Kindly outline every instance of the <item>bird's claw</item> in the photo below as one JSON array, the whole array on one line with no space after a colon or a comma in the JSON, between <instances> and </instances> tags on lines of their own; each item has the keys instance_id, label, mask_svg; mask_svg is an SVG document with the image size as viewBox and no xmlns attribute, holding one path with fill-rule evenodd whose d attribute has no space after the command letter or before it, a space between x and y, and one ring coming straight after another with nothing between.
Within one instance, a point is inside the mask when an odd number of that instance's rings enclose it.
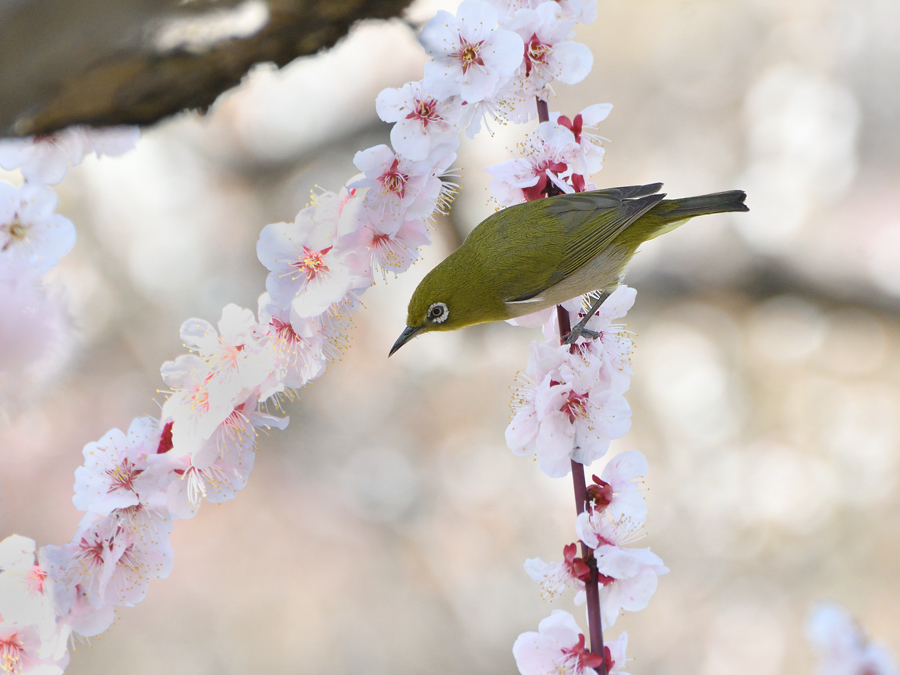
<instances>
[{"instance_id":1,"label":"bird's claw","mask_svg":"<svg viewBox=\"0 0 900 675\"><path fill-rule=\"evenodd\" d=\"M573 344L581 337L586 337L592 339L596 339L600 337L601 333L586 329L587 324L610 294L604 290L592 304L590 308L583 318L570 330L563 343L569 345Z\"/></svg>"}]
</instances>

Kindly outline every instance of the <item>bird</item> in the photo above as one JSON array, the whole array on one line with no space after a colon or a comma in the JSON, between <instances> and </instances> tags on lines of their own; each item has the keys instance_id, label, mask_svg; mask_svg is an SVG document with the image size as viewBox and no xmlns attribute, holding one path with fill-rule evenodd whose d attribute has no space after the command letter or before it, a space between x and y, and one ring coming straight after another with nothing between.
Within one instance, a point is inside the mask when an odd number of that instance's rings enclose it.
<instances>
[{"instance_id":1,"label":"bird","mask_svg":"<svg viewBox=\"0 0 900 675\"><path fill-rule=\"evenodd\" d=\"M454 330L480 323L506 320L529 314L597 290L602 298L621 284L626 266L641 244L675 229L692 217L716 213L748 211L745 191L735 190L679 199L665 199L661 182L557 195L500 209L477 225L458 248L428 273L415 290L408 305L407 325L390 350L389 357L415 336L429 332Z\"/></svg>"}]
</instances>

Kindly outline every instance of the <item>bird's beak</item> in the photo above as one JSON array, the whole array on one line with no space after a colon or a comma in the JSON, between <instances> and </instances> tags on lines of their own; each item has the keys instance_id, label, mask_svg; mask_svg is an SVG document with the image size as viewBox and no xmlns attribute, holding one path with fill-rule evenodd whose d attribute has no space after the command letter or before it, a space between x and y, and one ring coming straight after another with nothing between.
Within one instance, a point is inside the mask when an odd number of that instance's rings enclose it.
<instances>
[{"instance_id":1,"label":"bird's beak","mask_svg":"<svg viewBox=\"0 0 900 675\"><path fill-rule=\"evenodd\" d=\"M420 332L424 328L421 326L407 326L403 331L394 344L389 353L389 357L395 353L402 346Z\"/></svg>"}]
</instances>

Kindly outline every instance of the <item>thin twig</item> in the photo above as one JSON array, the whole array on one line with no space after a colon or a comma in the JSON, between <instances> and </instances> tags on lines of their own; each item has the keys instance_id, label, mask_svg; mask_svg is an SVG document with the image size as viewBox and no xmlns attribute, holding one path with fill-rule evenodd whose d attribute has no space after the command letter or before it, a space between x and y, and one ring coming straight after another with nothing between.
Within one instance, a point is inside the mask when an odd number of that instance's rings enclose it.
<instances>
[{"instance_id":1,"label":"thin twig","mask_svg":"<svg viewBox=\"0 0 900 675\"><path fill-rule=\"evenodd\" d=\"M598 573L595 565L592 563L590 580L585 583L590 643L590 649L591 653L604 657L604 649L600 608ZM584 511L587 500L587 495L584 466L572 459L571 466L577 514L579 515ZM561 345L565 343L565 337L572 331L568 311L558 304L557 313ZM581 548L582 559L586 561L592 557L592 550L582 541ZM598 675L607 675L605 658L597 669Z\"/></svg>"}]
</instances>

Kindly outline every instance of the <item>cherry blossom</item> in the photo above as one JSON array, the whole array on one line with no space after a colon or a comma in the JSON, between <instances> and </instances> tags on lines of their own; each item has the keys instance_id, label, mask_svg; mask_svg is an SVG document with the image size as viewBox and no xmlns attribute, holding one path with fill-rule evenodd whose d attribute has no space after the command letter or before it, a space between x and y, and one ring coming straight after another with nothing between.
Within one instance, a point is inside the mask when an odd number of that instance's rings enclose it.
<instances>
[{"instance_id":1,"label":"cherry blossom","mask_svg":"<svg viewBox=\"0 0 900 675\"><path fill-rule=\"evenodd\" d=\"M547 98L546 85L554 81L559 81L568 84L576 84L584 79L592 68L593 57L588 46L570 41L576 18L562 16L562 10L556 2L543 2L534 9L525 8L518 11L506 25L524 40L524 56L523 61L512 81L519 90L521 98L529 103L528 109L534 111L535 107L530 99L536 96Z\"/></svg>"},{"instance_id":2,"label":"cherry blossom","mask_svg":"<svg viewBox=\"0 0 900 675\"><path fill-rule=\"evenodd\" d=\"M597 667L603 664L604 660L602 656L588 652L585 646L585 638L571 614L561 610L554 610L551 615L540 622L537 633L529 632L519 635L513 647L513 653L519 672L523 675L595 675Z\"/></svg>"},{"instance_id":3,"label":"cherry blossom","mask_svg":"<svg viewBox=\"0 0 900 675\"><path fill-rule=\"evenodd\" d=\"M185 344L211 365L214 381L209 384L215 387L237 392L253 389L261 384L275 368L273 347L256 321L253 312L230 303L224 307L218 325L218 331L208 322L201 319L190 319L181 326L180 335Z\"/></svg>"},{"instance_id":4,"label":"cherry blossom","mask_svg":"<svg viewBox=\"0 0 900 675\"><path fill-rule=\"evenodd\" d=\"M568 475L571 460L587 465L600 458L608 449L610 441L625 434L630 427L630 408L624 398L612 388L601 359L595 352L570 349L568 345L555 346L549 341L542 345L533 345L526 376L514 399L516 411L506 433L507 444L517 455L536 454L540 469L553 478Z\"/></svg>"},{"instance_id":5,"label":"cherry blossom","mask_svg":"<svg viewBox=\"0 0 900 675\"><path fill-rule=\"evenodd\" d=\"M332 219L316 218L317 207L313 205L299 212L293 223L278 223L267 225L261 232L257 246L258 259L270 272L266 281L266 288L274 303L285 309L291 306L301 317L311 317L322 313L343 301L355 282L346 258L348 251L347 243L338 237L338 222Z\"/></svg>"},{"instance_id":6,"label":"cherry blossom","mask_svg":"<svg viewBox=\"0 0 900 675\"><path fill-rule=\"evenodd\" d=\"M549 122L541 122L527 143L522 146L524 156L488 167L486 171L494 176L489 185L490 190L495 199L504 207L540 198L545 195L546 186L551 183L564 192L574 192L573 188L558 177L569 171L569 165L579 148L572 131L562 125Z\"/></svg>"},{"instance_id":7,"label":"cherry blossom","mask_svg":"<svg viewBox=\"0 0 900 675\"><path fill-rule=\"evenodd\" d=\"M191 454L197 450L202 442L210 437L215 430L232 412L245 392L236 386L233 380L219 380L213 367L209 362L193 354L179 356L173 361L166 362L161 369L162 378L173 390L164 403L162 410L162 419L172 422L173 452L178 455ZM226 387L227 382L233 386Z\"/></svg>"},{"instance_id":8,"label":"cherry blossom","mask_svg":"<svg viewBox=\"0 0 900 675\"><path fill-rule=\"evenodd\" d=\"M53 604L61 616L59 623L60 629L83 639L100 635L110 627L116 618L114 606L109 602L96 607L91 604L84 588L80 585L75 586L74 591L62 584L60 593L50 592L50 596L54 598L59 597L65 608L63 611L59 611L60 603ZM55 548L46 546L39 551L39 558L44 565L49 565L48 560L55 555ZM52 578L48 578L47 586L55 591L57 584Z\"/></svg>"},{"instance_id":9,"label":"cherry blossom","mask_svg":"<svg viewBox=\"0 0 900 675\"><path fill-rule=\"evenodd\" d=\"M584 589L584 582L590 573L590 569L581 558L576 557L577 548L575 544L569 544L564 549L564 561L557 563L547 563L539 558L526 560L524 567L533 580L540 584L541 590L541 596L545 601L550 602L567 590L572 589L579 591Z\"/></svg>"},{"instance_id":10,"label":"cherry blossom","mask_svg":"<svg viewBox=\"0 0 900 675\"><path fill-rule=\"evenodd\" d=\"M76 533L72 543L61 547L47 546L42 549L48 576L55 583L54 596L57 612L61 615L67 614L76 598L76 587L80 586L88 602L95 610L108 604L131 606L145 598L150 578L166 578L172 567L172 550L168 543L168 530L159 536L149 536L148 532L138 533L128 528L119 518L111 515Z\"/></svg>"},{"instance_id":11,"label":"cherry blossom","mask_svg":"<svg viewBox=\"0 0 900 675\"><path fill-rule=\"evenodd\" d=\"M58 658L45 654L44 645L37 627L30 625L22 625L2 617L0 621L0 671L13 675L53 675L62 674L68 663L69 657L68 651Z\"/></svg>"},{"instance_id":12,"label":"cherry blossom","mask_svg":"<svg viewBox=\"0 0 900 675\"><path fill-rule=\"evenodd\" d=\"M328 361L325 355L322 342L325 338L321 331L321 322L317 317L309 318L301 317L291 309L283 309L271 301L270 296L266 293L260 296L258 313L261 326L265 326L269 342L274 351L274 362L276 378L287 388L300 388L324 373Z\"/></svg>"},{"instance_id":13,"label":"cherry blossom","mask_svg":"<svg viewBox=\"0 0 900 675\"><path fill-rule=\"evenodd\" d=\"M27 182L42 184L57 184L64 178L69 166L76 166L89 154L117 156L134 147L141 135L137 126L94 129L86 127L74 126L48 135L40 135L17 139L0 139L0 167L9 170L19 169Z\"/></svg>"},{"instance_id":14,"label":"cherry blossom","mask_svg":"<svg viewBox=\"0 0 900 675\"><path fill-rule=\"evenodd\" d=\"M258 427L286 428L290 419L256 412L257 398L253 397L236 408L232 413L200 447L193 456L180 456L170 453L158 454L151 458L152 471L166 473L174 476L167 487L166 509L177 519L192 518L196 513L202 500L213 502L222 502L235 498L238 492L245 487L255 460L257 432Z\"/></svg>"},{"instance_id":15,"label":"cherry blossom","mask_svg":"<svg viewBox=\"0 0 900 675\"><path fill-rule=\"evenodd\" d=\"M457 188L449 179L461 126L474 135L485 115L522 119L532 116L533 96L547 96L552 81L578 82L591 70L590 50L571 41L574 22L596 17L594 0L463 1L455 15L442 11L423 29L420 40L434 60L425 66L424 80L381 92L375 105L380 117L390 123L394 150L383 144L358 153L353 161L361 173L337 193L317 192L292 223L273 223L262 229L256 254L269 273L256 320L250 310L227 304L217 325L195 318L181 325L181 339L193 352L162 365L162 378L173 390L163 405L162 419L137 418L126 434L116 429L84 448L85 464L76 471L75 505L86 512L70 544L42 547L34 564L34 542L18 537L0 543L0 667L17 672L59 672L69 657L64 644L69 635L94 636L106 630L115 618L115 607L142 601L151 578L164 578L173 566L169 539L174 519L193 517L202 501L221 502L233 498L246 484L255 459L257 427L285 428L289 419L259 412L269 399L274 407L319 375L345 346L350 314L378 271L401 273L417 259L435 211L445 212ZM551 476L567 475L572 460L588 464L605 454L611 439L626 433L631 411L621 394L629 388L631 344L627 331L609 322L623 315L631 303L613 295L587 326L600 337L561 347L555 334L542 344L534 343L507 441L516 454L535 454L541 469ZM27 183L19 188L0 182L0 262L8 285L40 275L73 247L74 226L53 212L57 198L37 183L56 183L89 153L119 155L137 141L136 127L97 132L74 127L47 137L0 142L0 166L20 169ZM656 575L668 571L650 550L626 548L647 510L634 482L647 468L639 453L624 453L612 459L591 488L593 507L579 522L579 537L593 542L605 617L610 625L621 609L638 610L656 588ZM571 192L591 189L587 177L602 166L603 146L596 129L610 108L598 104L570 118L557 114L537 127L522 158L493 167L492 189L502 205L541 198L555 191ZM556 611L533 632L520 635L513 650L521 673L589 675L604 663L609 672L623 672L627 635L609 643L601 656L589 653L577 624L568 613ZM528 559L525 567L548 600L570 587L580 592L592 570L569 543L559 564ZM7 611L10 596L22 597L26 612ZM576 315L581 305L578 299L566 306Z\"/></svg>"},{"instance_id":16,"label":"cherry blossom","mask_svg":"<svg viewBox=\"0 0 900 675\"><path fill-rule=\"evenodd\" d=\"M630 427L630 408L624 398L609 390L596 386L599 380L599 364L587 362L584 369L576 371L563 366L555 372L563 379L558 381L548 377L545 386L539 387L536 406L540 427L536 441L538 462L544 472L553 477L560 477L568 474L570 459L588 466L605 454L611 440L625 434Z\"/></svg>"},{"instance_id":17,"label":"cherry blossom","mask_svg":"<svg viewBox=\"0 0 900 675\"><path fill-rule=\"evenodd\" d=\"M879 644L870 642L860 627L843 607L834 603L821 602L812 612L806 622L806 631L807 637L818 657L818 675L895 675L899 672L896 661L888 648Z\"/></svg>"},{"instance_id":18,"label":"cherry blossom","mask_svg":"<svg viewBox=\"0 0 900 675\"><path fill-rule=\"evenodd\" d=\"M54 192L47 187L25 183L17 187L0 180L0 278L6 278L15 271L28 274L30 278L36 278L57 264L60 258L68 253L74 245L76 236L74 226L70 220L54 212L58 201Z\"/></svg>"},{"instance_id":19,"label":"cherry blossom","mask_svg":"<svg viewBox=\"0 0 900 675\"><path fill-rule=\"evenodd\" d=\"M594 498L594 509L605 510L605 515L614 522L622 524L626 523L633 529L640 527L645 521L647 510L646 504L638 489L636 480L646 475L648 468L646 459L640 452L632 450L615 455L607 464L600 479L595 478L594 484L587 489Z\"/></svg>"},{"instance_id":20,"label":"cherry blossom","mask_svg":"<svg viewBox=\"0 0 900 675\"><path fill-rule=\"evenodd\" d=\"M357 153L353 162L365 177L350 183L351 187L368 188L363 202L368 219L382 234L394 235L405 220L429 219L443 198L442 194L446 189L439 176L447 170L456 158L453 148L441 147L440 155L418 162L413 162L401 155L396 155L387 145L379 145Z\"/></svg>"},{"instance_id":21,"label":"cherry blossom","mask_svg":"<svg viewBox=\"0 0 900 675\"><path fill-rule=\"evenodd\" d=\"M0 542L0 671L18 655L19 663L23 666L31 660L64 667L68 657L66 646L68 631L57 623L56 616L49 596L45 591L46 572L40 565L35 563L35 542L31 539L17 535L12 535Z\"/></svg>"},{"instance_id":22,"label":"cherry blossom","mask_svg":"<svg viewBox=\"0 0 900 675\"><path fill-rule=\"evenodd\" d=\"M627 633L623 632L616 640L606 641L604 644L604 652L608 675L613 675L616 673L626 674L625 668L628 660L626 657L627 639L628 641Z\"/></svg>"},{"instance_id":23,"label":"cherry blossom","mask_svg":"<svg viewBox=\"0 0 900 675\"><path fill-rule=\"evenodd\" d=\"M621 394L628 390L632 373L631 358L634 347L631 333L625 326L613 323L614 320L622 318L633 305L636 294L633 288L621 285L610 294L588 322L586 328L600 336L596 338L581 337L569 351L574 354L579 352L585 359L600 359L603 363L603 377L609 381L611 390ZM541 325L548 345L559 341L559 327L556 307L552 307L533 314L522 316L508 322L525 327ZM593 299L591 295L563 302L562 306L568 311L570 327L576 325L586 314L585 305L590 305Z\"/></svg>"},{"instance_id":24,"label":"cherry blossom","mask_svg":"<svg viewBox=\"0 0 900 675\"><path fill-rule=\"evenodd\" d=\"M525 374L518 377L520 385L516 390L511 402L514 412L514 416L506 431L505 436L508 447L515 453L521 456L533 454L537 451L536 442L540 426L537 408L538 387L549 387L549 375L560 363L563 357L559 351L547 343L541 344L535 341L530 344L530 354Z\"/></svg>"},{"instance_id":25,"label":"cherry blossom","mask_svg":"<svg viewBox=\"0 0 900 675\"><path fill-rule=\"evenodd\" d=\"M454 148L459 146L458 127L462 112L462 107L458 96L451 96L441 100L427 89L422 81L408 83L399 89L384 89L376 99L376 110L381 119L394 125L391 130L391 143L398 153L413 161L426 160L438 146Z\"/></svg>"},{"instance_id":26,"label":"cherry blossom","mask_svg":"<svg viewBox=\"0 0 900 675\"><path fill-rule=\"evenodd\" d=\"M100 441L88 443L82 451L86 462L75 471L75 494L72 500L77 509L103 516L109 515L113 510L136 505L158 487L158 478L146 473L148 456L156 453L161 433L157 419L143 417L134 419L129 428L127 437L117 428L110 430Z\"/></svg>"},{"instance_id":27,"label":"cherry blossom","mask_svg":"<svg viewBox=\"0 0 900 675\"><path fill-rule=\"evenodd\" d=\"M601 170L605 151L601 143L607 140L596 132L597 126L608 116L612 109L612 104L595 104L584 109L571 119L558 113L550 113L550 121L562 125L570 130L579 146L578 150L571 160L571 167L574 172L583 176L589 176Z\"/></svg>"},{"instance_id":28,"label":"cherry blossom","mask_svg":"<svg viewBox=\"0 0 900 675\"><path fill-rule=\"evenodd\" d=\"M649 548L640 549L624 547L636 536L631 523L612 523L601 509L580 513L576 522L576 530L581 541L593 549L600 583L600 604L603 627L612 627L622 611L639 611L645 608L656 589L659 575L669 571L660 558L651 552Z\"/></svg>"},{"instance_id":29,"label":"cherry blossom","mask_svg":"<svg viewBox=\"0 0 900 675\"><path fill-rule=\"evenodd\" d=\"M398 274L407 270L419 257L419 248L431 242L425 223L420 220L405 220L398 230L393 234L387 234L380 232L376 226L369 224L365 225L365 244L371 255L372 264L382 271L382 278L387 271Z\"/></svg>"},{"instance_id":30,"label":"cherry blossom","mask_svg":"<svg viewBox=\"0 0 900 675\"><path fill-rule=\"evenodd\" d=\"M491 98L513 73L522 61L524 50L522 39L514 32L498 27L498 13L492 6L478 0L466 0L459 5L456 16L442 10L421 30L420 41L433 60L425 64L424 81L426 88L442 100L458 94L464 103L473 104Z\"/></svg>"}]
</instances>

